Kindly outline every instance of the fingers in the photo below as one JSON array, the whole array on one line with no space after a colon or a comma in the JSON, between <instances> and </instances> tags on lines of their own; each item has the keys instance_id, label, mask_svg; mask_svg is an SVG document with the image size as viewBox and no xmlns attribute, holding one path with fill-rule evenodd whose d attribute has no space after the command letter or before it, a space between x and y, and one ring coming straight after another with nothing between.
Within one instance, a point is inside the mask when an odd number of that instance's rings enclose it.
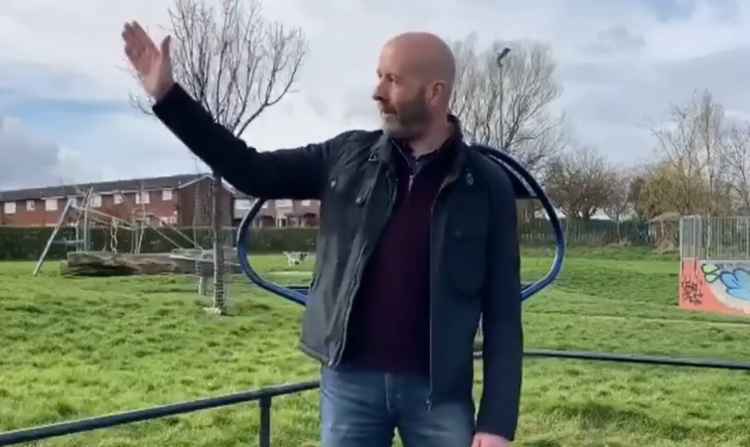
<instances>
[{"instance_id":1,"label":"fingers","mask_svg":"<svg viewBox=\"0 0 750 447\"><path fill-rule=\"evenodd\" d=\"M141 53L148 51L158 51L154 43L137 21L133 21L132 23L125 23L122 36L126 44L126 53L128 49L137 56Z\"/></svg>"},{"instance_id":2,"label":"fingers","mask_svg":"<svg viewBox=\"0 0 750 447\"><path fill-rule=\"evenodd\" d=\"M142 76L149 72L152 67L154 56L158 56L159 52L151 39L137 22L133 21L124 25L122 36L125 42L125 52L131 63L139 73Z\"/></svg>"},{"instance_id":3,"label":"fingers","mask_svg":"<svg viewBox=\"0 0 750 447\"><path fill-rule=\"evenodd\" d=\"M149 49L156 50L156 47L153 41L143 29L138 22L134 21L133 24L134 32L136 36L144 47Z\"/></svg>"},{"instance_id":4,"label":"fingers","mask_svg":"<svg viewBox=\"0 0 750 447\"><path fill-rule=\"evenodd\" d=\"M125 52L132 63L135 64L143 50L142 45L140 41L137 37L134 29L132 25L126 23L123 30L122 35L125 42Z\"/></svg>"}]
</instances>

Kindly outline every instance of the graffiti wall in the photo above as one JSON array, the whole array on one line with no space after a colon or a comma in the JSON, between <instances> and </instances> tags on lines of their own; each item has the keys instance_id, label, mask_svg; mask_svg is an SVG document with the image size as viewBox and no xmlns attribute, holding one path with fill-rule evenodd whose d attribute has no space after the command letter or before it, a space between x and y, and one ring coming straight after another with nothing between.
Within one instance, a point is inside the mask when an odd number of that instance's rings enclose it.
<instances>
[{"instance_id":1,"label":"graffiti wall","mask_svg":"<svg viewBox=\"0 0 750 447\"><path fill-rule=\"evenodd\" d=\"M726 263L688 259L683 259L680 277L679 300L681 308L732 315L750 315L750 262L735 261Z\"/></svg>"}]
</instances>

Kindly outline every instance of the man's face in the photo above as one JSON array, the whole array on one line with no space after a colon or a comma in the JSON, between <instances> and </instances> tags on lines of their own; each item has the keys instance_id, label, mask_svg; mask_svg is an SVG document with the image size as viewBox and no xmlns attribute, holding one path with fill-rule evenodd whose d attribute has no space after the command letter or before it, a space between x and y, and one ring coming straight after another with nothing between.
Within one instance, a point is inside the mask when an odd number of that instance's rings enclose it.
<instances>
[{"instance_id":1,"label":"man's face","mask_svg":"<svg viewBox=\"0 0 750 447\"><path fill-rule=\"evenodd\" d=\"M381 55L377 71L378 81L373 97L378 104L384 132L396 138L414 138L423 133L431 118L431 111L427 102L426 93L426 87L418 75L409 66L403 55L399 53L397 49L385 48Z\"/></svg>"}]
</instances>

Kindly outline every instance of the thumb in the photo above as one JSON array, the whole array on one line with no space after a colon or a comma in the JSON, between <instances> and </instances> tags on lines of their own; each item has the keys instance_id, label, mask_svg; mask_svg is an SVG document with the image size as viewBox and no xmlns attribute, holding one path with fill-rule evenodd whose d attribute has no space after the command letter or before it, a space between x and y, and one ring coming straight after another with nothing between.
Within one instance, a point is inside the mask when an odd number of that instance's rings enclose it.
<instances>
[{"instance_id":1,"label":"thumb","mask_svg":"<svg viewBox=\"0 0 750 447\"><path fill-rule=\"evenodd\" d=\"M170 51L171 36L167 35L163 40L161 44L161 50L162 56L164 60L169 61L171 60L171 49Z\"/></svg>"},{"instance_id":2,"label":"thumb","mask_svg":"<svg viewBox=\"0 0 750 447\"><path fill-rule=\"evenodd\" d=\"M471 447L482 447L481 445L481 441L479 437L477 436L475 436L472 443Z\"/></svg>"}]
</instances>

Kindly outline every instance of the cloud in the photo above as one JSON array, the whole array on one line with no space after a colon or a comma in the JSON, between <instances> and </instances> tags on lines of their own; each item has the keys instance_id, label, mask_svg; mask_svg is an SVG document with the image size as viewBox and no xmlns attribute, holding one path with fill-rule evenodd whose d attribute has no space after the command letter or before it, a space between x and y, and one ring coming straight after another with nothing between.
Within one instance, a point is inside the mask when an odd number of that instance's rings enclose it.
<instances>
[{"instance_id":1,"label":"cloud","mask_svg":"<svg viewBox=\"0 0 750 447\"><path fill-rule=\"evenodd\" d=\"M196 167L195 159L182 143L153 117L144 115L138 112L132 111L103 114L99 116L89 117L89 130L74 134L65 139L65 146L74 149L85 161L88 166L96 166L96 173L86 180L103 180L154 176L201 172L206 172L206 167L201 164Z\"/></svg>"},{"instance_id":2,"label":"cloud","mask_svg":"<svg viewBox=\"0 0 750 447\"><path fill-rule=\"evenodd\" d=\"M625 26L621 25L617 25L599 32L597 35L598 40L590 46L591 50L597 53L608 53L633 52L641 49L646 45L645 38L641 35L635 34Z\"/></svg>"},{"instance_id":3,"label":"cloud","mask_svg":"<svg viewBox=\"0 0 750 447\"><path fill-rule=\"evenodd\" d=\"M385 40L401 31L418 29L436 32L449 40L461 39L476 30L482 47L496 40L536 39L548 43L558 64L563 93L557 106L565 112L578 141L596 146L614 160L648 159L654 142L644 124L649 120L663 118L670 104L686 101L695 89L709 88L735 117L750 116L750 92L744 87L750 76L750 53L746 38L750 15L748 3L730 0L542 0L534 2L487 0L384 1L340 0L313 2L306 0L265 0L264 16L304 29L310 50L295 87L299 91L266 111L248 129L243 138L261 150L296 146L325 139L349 128L374 128L378 123L371 95L378 53ZM47 156L38 154L24 166L45 166L47 180L63 171L77 177L122 177L195 171L195 161L187 149L156 120L135 113L127 103L129 93L141 90L126 68L120 35L123 22L137 18L158 40L165 34L159 27L168 23L167 3L138 0L126 2L27 0L3 0L3 13L0 17L0 116L16 116L23 123L21 134L28 140L47 144ZM32 177L37 173L25 173L13 181Z\"/></svg>"},{"instance_id":4,"label":"cloud","mask_svg":"<svg viewBox=\"0 0 750 447\"><path fill-rule=\"evenodd\" d=\"M86 171L82 162L74 151L63 150L58 144L34 137L19 119L6 116L0 116L0 155L3 160L4 168L0 174L0 188L5 189L31 187L62 184L66 180L74 179Z\"/></svg>"}]
</instances>

